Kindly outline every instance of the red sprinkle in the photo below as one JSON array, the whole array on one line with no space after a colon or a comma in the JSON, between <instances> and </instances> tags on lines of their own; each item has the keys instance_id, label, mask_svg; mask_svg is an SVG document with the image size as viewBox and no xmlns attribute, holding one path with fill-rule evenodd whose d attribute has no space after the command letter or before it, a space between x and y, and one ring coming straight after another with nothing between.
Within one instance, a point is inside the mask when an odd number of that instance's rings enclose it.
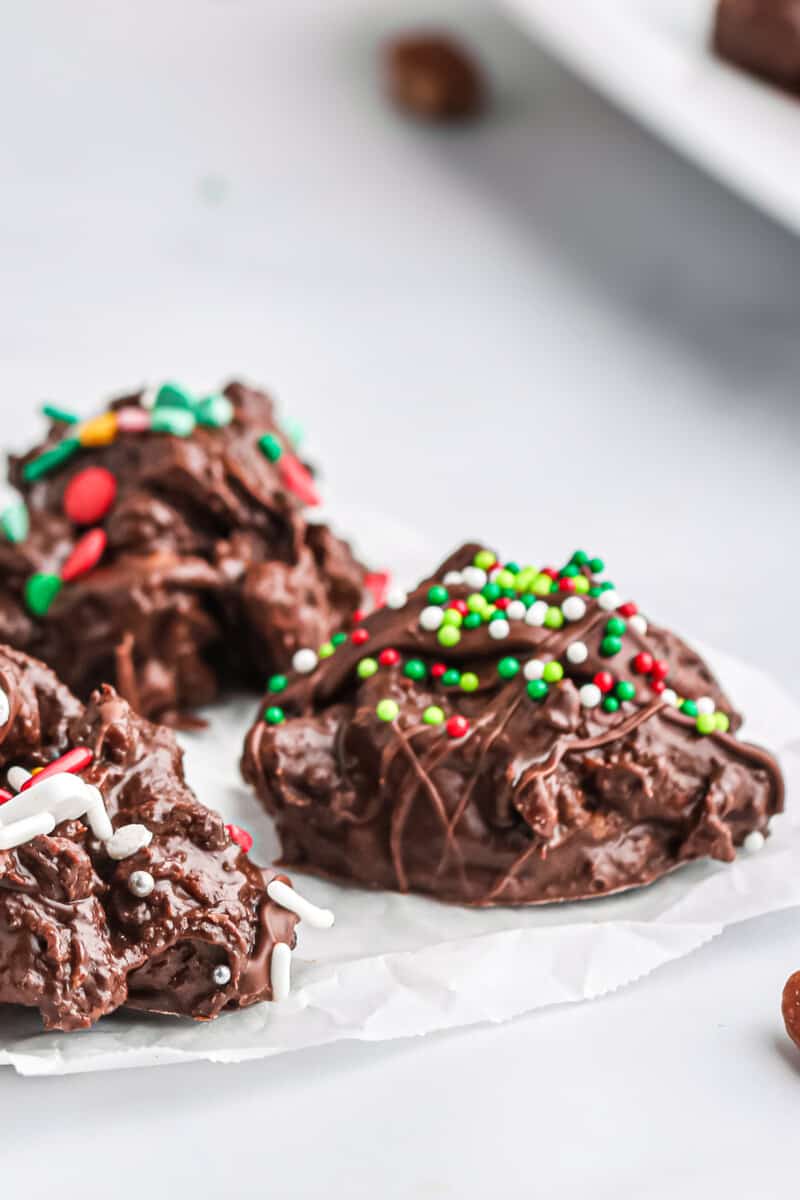
<instances>
[{"instance_id":1,"label":"red sprinkle","mask_svg":"<svg viewBox=\"0 0 800 1200\"><path fill-rule=\"evenodd\" d=\"M614 678L610 672L602 671L595 674L593 682L599 688L601 692L606 693L610 691L614 685Z\"/></svg>"},{"instance_id":2,"label":"red sprinkle","mask_svg":"<svg viewBox=\"0 0 800 1200\"><path fill-rule=\"evenodd\" d=\"M372 572L365 575L364 582L364 586L371 594L375 608L380 608L384 606L391 581L391 575L387 572L384 571L380 572Z\"/></svg>"},{"instance_id":3,"label":"red sprinkle","mask_svg":"<svg viewBox=\"0 0 800 1200\"><path fill-rule=\"evenodd\" d=\"M669 673L669 664L663 660L654 660L651 671L654 680L661 680L665 679Z\"/></svg>"},{"instance_id":4,"label":"red sprinkle","mask_svg":"<svg viewBox=\"0 0 800 1200\"><path fill-rule=\"evenodd\" d=\"M558 579L559 590L570 592L574 592L576 586L575 579L571 577L563 577Z\"/></svg>"},{"instance_id":5,"label":"red sprinkle","mask_svg":"<svg viewBox=\"0 0 800 1200\"><path fill-rule=\"evenodd\" d=\"M244 853L249 853L253 845L253 837L248 831L234 824L227 824L225 828L231 840L240 847Z\"/></svg>"},{"instance_id":6,"label":"red sprinkle","mask_svg":"<svg viewBox=\"0 0 800 1200\"><path fill-rule=\"evenodd\" d=\"M503 610L507 609L510 602L509 598L505 597L499 597L494 603L496 608Z\"/></svg>"},{"instance_id":7,"label":"red sprinkle","mask_svg":"<svg viewBox=\"0 0 800 1200\"><path fill-rule=\"evenodd\" d=\"M652 681L650 686L653 692L657 694L661 694L665 691L666 685L663 680L655 679L657 680Z\"/></svg>"},{"instance_id":8,"label":"red sprinkle","mask_svg":"<svg viewBox=\"0 0 800 1200\"><path fill-rule=\"evenodd\" d=\"M41 770L31 776L22 786L20 791L24 791L42 780L63 772L78 773L86 768L93 761L94 753L87 747L75 747L48 764Z\"/></svg>"},{"instance_id":9,"label":"red sprinkle","mask_svg":"<svg viewBox=\"0 0 800 1200\"><path fill-rule=\"evenodd\" d=\"M284 452L277 464L284 484L287 488L295 493L301 501L308 505L313 506L319 505L321 501L312 477L308 471L294 455Z\"/></svg>"},{"instance_id":10,"label":"red sprinkle","mask_svg":"<svg viewBox=\"0 0 800 1200\"><path fill-rule=\"evenodd\" d=\"M5 789L0 787L0 806L6 803L13 798L13 794Z\"/></svg>"},{"instance_id":11,"label":"red sprinkle","mask_svg":"<svg viewBox=\"0 0 800 1200\"><path fill-rule=\"evenodd\" d=\"M364 619L367 614L364 610L359 608L354 611L351 619L353 624L358 624Z\"/></svg>"},{"instance_id":12,"label":"red sprinkle","mask_svg":"<svg viewBox=\"0 0 800 1200\"><path fill-rule=\"evenodd\" d=\"M632 602L628 602L618 606L617 610L623 617L630 618L638 613L638 607L636 603Z\"/></svg>"},{"instance_id":13,"label":"red sprinkle","mask_svg":"<svg viewBox=\"0 0 800 1200\"><path fill-rule=\"evenodd\" d=\"M465 736L469 729L469 723L463 716L455 715L448 719L446 723L446 731L449 737L456 739Z\"/></svg>"},{"instance_id":14,"label":"red sprinkle","mask_svg":"<svg viewBox=\"0 0 800 1200\"><path fill-rule=\"evenodd\" d=\"M106 548L107 540L105 531L99 527L90 530L79 539L62 567L60 574L63 582L69 582L89 572L98 564Z\"/></svg>"},{"instance_id":15,"label":"red sprinkle","mask_svg":"<svg viewBox=\"0 0 800 1200\"><path fill-rule=\"evenodd\" d=\"M640 652L635 657L633 661L634 670L638 673L643 674L648 674L653 670L654 662L652 655L646 652Z\"/></svg>"},{"instance_id":16,"label":"red sprinkle","mask_svg":"<svg viewBox=\"0 0 800 1200\"><path fill-rule=\"evenodd\" d=\"M66 516L74 523L80 525L92 525L103 519L113 505L117 490L117 482L115 476L106 468L95 466L85 468L72 477L65 489L63 497L63 506Z\"/></svg>"},{"instance_id":17,"label":"red sprinkle","mask_svg":"<svg viewBox=\"0 0 800 1200\"><path fill-rule=\"evenodd\" d=\"M431 674L433 678L441 678L447 670L446 664L437 662L431 666Z\"/></svg>"},{"instance_id":18,"label":"red sprinkle","mask_svg":"<svg viewBox=\"0 0 800 1200\"><path fill-rule=\"evenodd\" d=\"M558 572L555 568L549 567L543 567L540 573L549 576L551 579L556 580L558 579Z\"/></svg>"},{"instance_id":19,"label":"red sprinkle","mask_svg":"<svg viewBox=\"0 0 800 1200\"><path fill-rule=\"evenodd\" d=\"M391 666L395 665L399 662L400 658L399 652L393 648L387 648L380 653L378 657L379 663L384 666Z\"/></svg>"},{"instance_id":20,"label":"red sprinkle","mask_svg":"<svg viewBox=\"0 0 800 1200\"><path fill-rule=\"evenodd\" d=\"M456 599L451 601L447 605L447 609L453 609L463 616L467 615L469 611L466 601L462 599Z\"/></svg>"},{"instance_id":21,"label":"red sprinkle","mask_svg":"<svg viewBox=\"0 0 800 1200\"><path fill-rule=\"evenodd\" d=\"M356 628L351 635L351 642L355 645L363 645L369 638L369 632L364 628Z\"/></svg>"}]
</instances>

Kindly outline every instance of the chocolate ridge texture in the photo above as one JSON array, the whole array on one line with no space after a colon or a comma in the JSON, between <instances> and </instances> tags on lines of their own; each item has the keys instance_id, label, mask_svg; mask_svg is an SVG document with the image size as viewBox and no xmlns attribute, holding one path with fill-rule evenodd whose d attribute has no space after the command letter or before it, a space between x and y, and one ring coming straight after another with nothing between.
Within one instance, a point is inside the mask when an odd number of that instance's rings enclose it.
<instances>
[{"instance_id":1,"label":"chocolate ridge texture","mask_svg":"<svg viewBox=\"0 0 800 1200\"><path fill-rule=\"evenodd\" d=\"M308 506L318 501L313 479L275 419L272 402L264 393L235 382L221 394L199 399L175 385L163 385L153 401L144 393L122 398L97 418L84 421L52 409L49 436L28 454L10 459L10 478L25 500L12 523L4 513L5 539L0 540L0 640L45 660L83 700L102 682L112 682L143 715L178 724L186 711L213 700L222 686L261 688L266 673L287 667L297 646L324 641L363 603L364 569L326 525L307 520Z\"/></svg>"},{"instance_id":2,"label":"chocolate ridge texture","mask_svg":"<svg viewBox=\"0 0 800 1200\"><path fill-rule=\"evenodd\" d=\"M273 681L246 740L241 768L280 830L283 864L372 887L418 892L469 905L527 904L596 897L647 884L684 863L707 856L731 862L738 846L761 844L771 816L783 808L783 785L779 767L768 753L735 737L740 720L703 660L677 636L650 623L601 576L603 564L578 551L562 569L502 566L483 547L466 544L408 596L390 593L387 607L367 617L335 652L307 673Z\"/></svg>"},{"instance_id":3,"label":"chocolate ridge texture","mask_svg":"<svg viewBox=\"0 0 800 1200\"><path fill-rule=\"evenodd\" d=\"M76 777L57 776L89 794L97 787L115 832L104 842L80 818L61 821L49 834L29 837L0 852L0 1003L38 1008L47 1029L73 1030L87 1027L122 1006L150 1012L210 1020L226 1010L274 998L273 954L280 943L284 958L295 944L297 915L268 894L276 880L288 884L289 878L275 870L259 868L240 847L243 832L225 824L221 816L199 803L184 780L181 753L173 733L138 716L109 686L99 689L85 708L43 664L7 647L0 647L0 693L6 716L0 728L0 772L16 781L79 746L91 760ZM0 793L0 840L15 831L6 816L19 798ZM34 797L48 786L34 777L28 796Z\"/></svg>"}]
</instances>

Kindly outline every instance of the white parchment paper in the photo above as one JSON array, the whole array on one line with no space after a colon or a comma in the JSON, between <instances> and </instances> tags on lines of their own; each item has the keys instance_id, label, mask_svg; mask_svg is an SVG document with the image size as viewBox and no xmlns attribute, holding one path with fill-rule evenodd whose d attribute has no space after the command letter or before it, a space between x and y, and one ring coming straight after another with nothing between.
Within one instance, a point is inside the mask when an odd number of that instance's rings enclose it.
<instances>
[{"instance_id":1,"label":"white parchment paper","mask_svg":"<svg viewBox=\"0 0 800 1200\"><path fill-rule=\"evenodd\" d=\"M639 979L659 967L702 946L733 923L800 904L800 830L789 804L789 813L773 821L773 835L759 854L741 855L733 865L693 864L648 888L616 897L531 909L465 910L424 899L338 886L292 873L297 887L312 900L336 911L336 926L325 933L299 926L299 946L293 957L293 993L284 1004L262 1004L206 1024L120 1013L79 1034L42 1033L35 1014L0 1011L0 1061L29 1076L195 1061L237 1062L345 1039L379 1040L410 1036L485 1021L497 1022L554 1004L587 1001ZM252 832L256 840L253 855L262 862L273 857L278 846L270 822L238 777L237 758L254 708L252 697L210 710L210 730L184 737L188 775L200 798ZM779 753L790 798L800 787L800 706L771 679L732 658L701 647L732 697L750 716L743 735ZM416 557L411 558L422 571L435 559Z\"/></svg>"}]
</instances>

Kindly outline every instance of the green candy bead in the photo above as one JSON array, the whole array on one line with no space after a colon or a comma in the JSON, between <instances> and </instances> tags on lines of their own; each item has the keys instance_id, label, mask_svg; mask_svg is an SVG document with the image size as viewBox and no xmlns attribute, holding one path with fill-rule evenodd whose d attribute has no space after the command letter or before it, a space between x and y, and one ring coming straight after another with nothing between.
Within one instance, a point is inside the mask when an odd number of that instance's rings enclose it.
<instances>
[{"instance_id":1,"label":"green candy bead","mask_svg":"<svg viewBox=\"0 0 800 1200\"><path fill-rule=\"evenodd\" d=\"M28 509L23 500L19 500L6 508L0 516L0 526L8 541L13 544L18 544L24 542L28 534L30 525Z\"/></svg>"},{"instance_id":2,"label":"green candy bead","mask_svg":"<svg viewBox=\"0 0 800 1200\"><path fill-rule=\"evenodd\" d=\"M283 453L283 449L275 436L267 432L260 438L258 444L260 449L264 455L270 462L274 463L278 461Z\"/></svg>"},{"instance_id":3,"label":"green candy bead","mask_svg":"<svg viewBox=\"0 0 800 1200\"><path fill-rule=\"evenodd\" d=\"M536 569L527 565L516 575L514 587L518 591L527 591L532 585L536 577L537 573Z\"/></svg>"},{"instance_id":4,"label":"green candy bead","mask_svg":"<svg viewBox=\"0 0 800 1200\"><path fill-rule=\"evenodd\" d=\"M80 441L76 438L65 438L54 447L44 452L23 466L23 477L26 482L34 482L61 465L73 456L80 447Z\"/></svg>"},{"instance_id":5,"label":"green candy bead","mask_svg":"<svg viewBox=\"0 0 800 1200\"><path fill-rule=\"evenodd\" d=\"M50 404L45 404L42 409L43 414L52 421L63 424L72 425L77 424L80 419L77 415Z\"/></svg>"},{"instance_id":6,"label":"green candy bead","mask_svg":"<svg viewBox=\"0 0 800 1200\"><path fill-rule=\"evenodd\" d=\"M318 654L318 658L323 659L332 656L335 652L335 648L332 642L326 642L319 647Z\"/></svg>"},{"instance_id":7,"label":"green candy bead","mask_svg":"<svg viewBox=\"0 0 800 1200\"><path fill-rule=\"evenodd\" d=\"M494 582L490 582L484 586L481 593L484 599L490 603L496 601L501 595L501 588Z\"/></svg>"},{"instance_id":8,"label":"green candy bead","mask_svg":"<svg viewBox=\"0 0 800 1200\"><path fill-rule=\"evenodd\" d=\"M725 733L729 731L730 727L730 719L724 712L718 711L714 714L716 729L717 731Z\"/></svg>"},{"instance_id":9,"label":"green candy bead","mask_svg":"<svg viewBox=\"0 0 800 1200\"><path fill-rule=\"evenodd\" d=\"M633 700L636 694L636 689L633 683L626 681L622 681L616 685L616 696L622 701L629 701Z\"/></svg>"},{"instance_id":10,"label":"green candy bead","mask_svg":"<svg viewBox=\"0 0 800 1200\"><path fill-rule=\"evenodd\" d=\"M575 578L575 593L581 595L587 594L590 590L590 584L588 579L584 575L580 575Z\"/></svg>"},{"instance_id":11,"label":"green candy bead","mask_svg":"<svg viewBox=\"0 0 800 1200\"><path fill-rule=\"evenodd\" d=\"M549 595L553 581L550 576L539 573L535 578L532 585L532 590L537 597Z\"/></svg>"},{"instance_id":12,"label":"green candy bead","mask_svg":"<svg viewBox=\"0 0 800 1200\"><path fill-rule=\"evenodd\" d=\"M438 585L433 585L428 591L427 596L429 603L435 605L443 605L449 598L449 592L444 586Z\"/></svg>"},{"instance_id":13,"label":"green candy bead","mask_svg":"<svg viewBox=\"0 0 800 1200\"><path fill-rule=\"evenodd\" d=\"M450 625L459 628L463 622L463 616L457 609L446 609L443 615L442 622L443 625Z\"/></svg>"},{"instance_id":14,"label":"green candy bead","mask_svg":"<svg viewBox=\"0 0 800 1200\"><path fill-rule=\"evenodd\" d=\"M686 715L690 717L697 717L698 713L696 701L686 699L681 706L681 711Z\"/></svg>"},{"instance_id":15,"label":"green candy bead","mask_svg":"<svg viewBox=\"0 0 800 1200\"><path fill-rule=\"evenodd\" d=\"M543 680L547 683L555 683L561 681L564 675L564 670L562 665L556 661L552 661L545 664L542 675Z\"/></svg>"},{"instance_id":16,"label":"green candy bead","mask_svg":"<svg viewBox=\"0 0 800 1200\"><path fill-rule=\"evenodd\" d=\"M275 674L268 680L268 691L272 693L278 693L282 691L287 687L288 681L287 676L280 674Z\"/></svg>"},{"instance_id":17,"label":"green candy bead","mask_svg":"<svg viewBox=\"0 0 800 1200\"><path fill-rule=\"evenodd\" d=\"M525 607L529 608L536 602L537 598L532 592L527 592L520 597L520 598Z\"/></svg>"},{"instance_id":18,"label":"green candy bead","mask_svg":"<svg viewBox=\"0 0 800 1200\"><path fill-rule=\"evenodd\" d=\"M285 719L285 715L283 709L277 706L268 706L264 713L264 719L268 724L275 725L282 723Z\"/></svg>"},{"instance_id":19,"label":"green candy bead","mask_svg":"<svg viewBox=\"0 0 800 1200\"><path fill-rule=\"evenodd\" d=\"M444 686L456 686L460 683L461 675L460 671L455 668L448 668L441 677L441 681Z\"/></svg>"},{"instance_id":20,"label":"green candy bead","mask_svg":"<svg viewBox=\"0 0 800 1200\"><path fill-rule=\"evenodd\" d=\"M560 608L556 607L549 607L545 615L544 623L547 628L554 629L559 629L564 625L565 621L564 615Z\"/></svg>"},{"instance_id":21,"label":"green candy bead","mask_svg":"<svg viewBox=\"0 0 800 1200\"><path fill-rule=\"evenodd\" d=\"M200 425L211 428L222 428L230 424L233 419L234 411L232 403L225 395L215 394L203 398L196 406L194 410L197 421Z\"/></svg>"},{"instance_id":22,"label":"green candy bead","mask_svg":"<svg viewBox=\"0 0 800 1200\"><path fill-rule=\"evenodd\" d=\"M696 721L696 727L699 733L703 735L708 735L717 731L715 714L704 713L697 716Z\"/></svg>"},{"instance_id":23,"label":"green candy bead","mask_svg":"<svg viewBox=\"0 0 800 1200\"><path fill-rule=\"evenodd\" d=\"M519 671L520 667L519 661L511 656L507 656L500 660L497 667L498 673L503 679L510 679L515 677Z\"/></svg>"},{"instance_id":24,"label":"green candy bead","mask_svg":"<svg viewBox=\"0 0 800 1200\"><path fill-rule=\"evenodd\" d=\"M613 636L621 637L626 632L627 626L624 619L615 616L609 619L606 625L606 633Z\"/></svg>"},{"instance_id":25,"label":"green candy bead","mask_svg":"<svg viewBox=\"0 0 800 1200\"><path fill-rule=\"evenodd\" d=\"M599 586L593 585L589 587L588 594L592 597L596 598L601 594L603 589Z\"/></svg>"},{"instance_id":26,"label":"green candy bead","mask_svg":"<svg viewBox=\"0 0 800 1200\"><path fill-rule=\"evenodd\" d=\"M162 408L162 407L182 409L192 411L195 406L194 396L184 386L168 381L159 388L155 398L155 407Z\"/></svg>"},{"instance_id":27,"label":"green candy bead","mask_svg":"<svg viewBox=\"0 0 800 1200\"><path fill-rule=\"evenodd\" d=\"M168 434L179 437L188 437L194 432L196 425L194 413L188 409L164 406L160 408L154 408L151 413L150 418L151 429L155 432Z\"/></svg>"},{"instance_id":28,"label":"green candy bead","mask_svg":"<svg viewBox=\"0 0 800 1200\"><path fill-rule=\"evenodd\" d=\"M606 712L615 712L619 710L620 704L619 700L612 696L606 696L601 704Z\"/></svg>"},{"instance_id":29,"label":"green candy bead","mask_svg":"<svg viewBox=\"0 0 800 1200\"><path fill-rule=\"evenodd\" d=\"M508 588L513 588L515 575L507 569L502 569L496 574L494 581L501 589Z\"/></svg>"},{"instance_id":30,"label":"green candy bead","mask_svg":"<svg viewBox=\"0 0 800 1200\"><path fill-rule=\"evenodd\" d=\"M376 674L379 668L378 662L373 658L368 657L361 660L357 666L357 676L362 679L367 679Z\"/></svg>"},{"instance_id":31,"label":"green candy bead","mask_svg":"<svg viewBox=\"0 0 800 1200\"><path fill-rule=\"evenodd\" d=\"M622 643L620 637L610 636L605 636L600 643L600 654L605 657L612 657L619 653L622 647Z\"/></svg>"},{"instance_id":32,"label":"green candy bead","mask_svg":"<svg viewBox=\"0 0 800 1200\"><path fill-rule=\"evenodd\" d=\"M479 593L473 593L469 595L466 602L469 612L480 614L485 609L487 602L484 596Z\"/></svg>"},{"instance_id":33,"label":"green candy bead","mask_svg":"<svg viewBox=\"0 0 800 1200\"><path fill-rule=\"evenodd\" d=\"M589 567L593 574L597 574L601 572L605 569L605 562L600 558L595 557L590 560Z\"/></svg>"},{"instance_id":34,"label":"green candy bead","mask_svg":"<svg viewBox=\"0 0 800 1200\"><path fill-rule=\"evenodd\" d=\"M471 629L479 627L482 623L481 613L477 612L470 612L464 619L463 624L464 628Z\"/></svg>"},{"instance_id":35,"label":"green candy bead","mask_svg":"<svg viewBox=\"0 0 800 1200\"><path fill-rule=\"evenodd\" d=\"M445 647L454 647L461 639L461 634L459 629L455 626L451 624L443 624L439 629L437 635L437 639L440 644Z\"/></svg>"},{"instance_id":36,"label":"green candy bead","mask_svg":"<svg viewBox=\"0 0 800 1200\"><path fill-rule=\"evenodd\" d=\"M479 686L479 679L477 675L471 672L467 672L461 675L460 682L461 689L466 692L473 692L477 690Z\"/></svg>"},{"instance_id":37,"label":"green candy bead","mask_svg":"<svg viewBox=\"0 0 800 1200\"><path fill-rule=\"evenodd\" d=\"M495 556L490 550L482 550L475 554L473 562L474 566L486 571L492 568L496 560Z\"/></svg>"},{"instance_id":38,"label":"green candy bead","mask_svg":"<svg viewBox=\"0 0 800 1200\"><path fill-rule=\"evenodd\" d=\"M444 711L438 706L433 705L426 708L422 715L423 722L429 725L435 726L443 723L445 719Z\"/></svg>"},{"instance_id":39,"label":"green candy bead","mask_svg":"<svg viewBox=\"0 0 800 1200\"><path fill-rule=\"evenodd\" d=\"M561 577L566 578L574 578L578 576L579 572L579 567L571 563L563 567L560 573Z\"/></svg>"},{"instance_id":40,"label":"green candy bead","mask_svg":"<svg viewBox=\"0 0 800 1200\"><path fill-rule=\"evenodd\" d=\"M589 562L589 556L584 550L576 550L571 557L571 561L579 567L585 565Z\"/></svg>"},{"instance_id":41,"label":"green candy bead","mask_svg":"<svg viewBox=\"0 0 800 1200\"><path fill-rule=\"evenodd\" d=\"M526 688L527 693L530 698L535 701L540 701L544 699L549 691L548 686L544 679L538 679L529 681Z\"/></svg>"},{"instance_id":42,"label":"green candy bead","mask_svg":"<svg viewBox=\"0 0 800 1200\"><path fill-rule=\"evenodd\" d=\"M485 615L489 621L501 619L506 619L506 614L505 609L497 608L495 606L491 606L491 608L486 610L486 614Z\"/></svg>"},{"instance_id":43,"label":"green candy bead","mask_svg":"<svg viewBox=\"0 0 800 1200\"><path fill-rule=\"evenodd\" d=\"M422 660L416 659L409 659L405 664L403 670L404 675L409 678L416 681L420 681L425 679L427 675L427 668Z\"/></svg>"},{"instance_id":44,"label":"green candy bead","mask_svg":"<svg viewBox=\"0 0 800 1200\"><path fill-rule=\"evenodd\" d=\"M45 616L63 586L59 576L47 573L34 573L26 582L24 591L26 604L30 612L36 616Z\"/></svg>"},{"instance_id":45,"label":"green candy bead","mask_svg":"<svg viewBox=\"0 0 800 1200\"><path fill-rule=\"evenodd\" d=\"M516 599L516 590L512 587L504 587L502 590L502 594L507 600Z\"/></svg>"},{"instance_id":46,"label":"green candy bead","mask_svg":"<svg viewBox=\"0 0 800 1200\"><path fill-rule=\"evenodd\" d=\"M482 616L483 621L488 622L496 616L501 616L504 614L494 605L487 605L483 611Z\"/></svg>"},{"instance_id":47,"label":"green candy bead","mask_svg":"<svg viewBox=\"0 0 800 1200\"><path fill-rule=\"evenodd\" d=\"M513 575L517 575L519 573L520 569L519 565L514 561L510 561L504 565L504 569L509 572Z\"/></svg>"},{"instance_id":48,"label":"green candy bead","mask_svg":"<svg viewBox=\"0 0 800 1200\"><path fill-rule=\"evenodd\" d=\"M550 590L551 593L560 591L560 589L558 581L554 579L551 579Z\"/></svg>"},{"instance_id":49,"label":"green candy bead","mask_svg":"<svg viewBox=\"0 0 800 1200\"><path fill-rule=\"evenodd\" d=\"M342 632L338 632L331 636L331 643L336 647L343 644L347 639L346 633Z\"/></svg>"},{"instance_id":50,"label":"green candy bead","mask_svg":"<svg viewBox=\"0 0 800 1200\"><path fill-rule=\"evenodd\" d=\"M615 584L611 581L607 580L600 583L598 585L600 593L611 590L614 590Z\"/></svg>"},{"instance_id":51,"label":"green candy bead","mask_svg":"<svg viewBox=\"0 0 800 1200\"><path fill-rule=\"evenodd\" d=\"M383 699L376 705L376 715L381 721L388 722L394 721L399 714L399 706L393 699Z\"/></svg>"}]
</instances>

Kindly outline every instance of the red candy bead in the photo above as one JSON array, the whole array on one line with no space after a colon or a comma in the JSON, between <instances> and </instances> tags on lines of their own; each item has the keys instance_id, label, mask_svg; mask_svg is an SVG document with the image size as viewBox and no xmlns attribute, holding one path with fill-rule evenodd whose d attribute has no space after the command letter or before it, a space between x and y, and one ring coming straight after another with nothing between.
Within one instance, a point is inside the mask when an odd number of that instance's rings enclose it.
<instances>
[{"instance_id":1,"label":"red candy bead","mask_svg":"<svg viewBox=\"0 0 800 1200\"><path fill-rule=\"evenodd\" d=\"M392 578L388 572L372 572L365 575L364 582L365 589L370 592L373 602L375 608L381 608L385 605L388 589Z\"/></svg>"},{"instance_id":2,"label":"red candy bead","mask_svg":"<svg viewBox=\"0 0 800 1200\"><path fill-rule=\"evenodd\" d=\"M446 665L443 663L434 663L431 668L431 676L437 679L443 676L447 669Z\"/></svg>"},{"instance_id":3,"label":"red candy bead","mask_svg":"<svg viewBox=\"0 0 800 1200\"><path fill-rule=\"evenodd\" d=\"M379 663L384 666L392 666L397 664L400 660L400 656L397 650L392 648L387 648L380 653L378 657Z\"/></svg>"},{"instance_id":4,"label":"red candy bead","mask_svg":"<svg viewBox=\"0 0 800 1200\"><path fill-rule=\"evenodd\" d=\"M653 679L657 680L661 680L665 679L669 673L669 664L663 660L655 660L651 668Z\"/></svg>"},{"instance_id":5,"label":"red candy bead","mask_svg":"<svg viewBox=\"0 0 800 1200\"><path fill-rule=\"evenodd\" d=\"M610 672L602 671L595 674L593 682L599 688L601 692L606 693L610 691L614 685L614 678Z\"/></svg>"},{"instance_id":6,"label":"red candy bead","mask_svg":"<svg viewBox=\"0 0 800 1200\"><path fill-rule=\"evenodd\" d=\"M319 505L321 501L313 480L309 472L295 456L289 453L284 453L278 462L278 466L284 485L296 495L304 503L311 506Z\"/></svg>"},{"instance_id":7,"label":"red candy bead","mask_svg":"<svg viewBox=\"0 0 800 1200\"><path fill-rule=\"evenodd\" d=\"M20 791L24 791L39 782L54 775L66 772L75 774L85 769L93 760L94 754L88 747L75 747L48 764L40 771L32 775L22 786Z\"/></svg>"},{"instance_id":8,"label":"red candy bead","mask_svg":"<svg viewBox=\"0 0 800 1200\"><path fill-rule=\"evenodd\" d=\"M117 490L116 477L104 467L91 466L85 468L72 477L65 489L63 497L63 506L66 516L74 523L80 525L92 525L103 519L113 505Z\"/></svg>"},{"instance_id":9,"label":"red candy bead","mask_svg":"<svg viewBox=\"0 0 800 1200\"><path fill-rule=\"evenodd\" d=\"M620 614L622 616L626 618L630 618L638 613L638 607L636 603L632 602L628 602L618 606L617 610Z\"/></svg>"},{"instance_id":10,"label":"red candy bead","mask_svg":"<svg viewBox=\"0 0 800 1200\"><path fill-rule=\"evenodd\" d=\"M448 719L446 723L446 731L449 737L456 739L465 736L469 729L469 723L463 716L455 715Z\"/></svg>"},{"instance_id":11,"label":"red candy bead","mask_svg":"<svg viewBox=\"0 0 800 1200\"><path fill-rule=\"evenodd\" d=\"M78 541L62 567L60 574L61 578L64 582L69 582L89 572L98 564L106 548L107 538L104 530L98 527L87 532Z\"/></svg>"},{"instance_id":12,"label":"red candy bead","mask_svg":"<svg viewBox=\"0 0 800 1200\"><path fill-rule=\"evenodd\" d=\"M253 845L253 838L251 834L244 829L234 824L227 824L225 828L230 838L244 853L248 853L251 849Z\"/></svg>"},{"instance_id":13,"label":"red candy bead","mask_svg":"<svg viewBox=\"0 0 800 1200\"><path fill-rule=\"evenodd\" d=\"M576 586L575 579L571 577L563 577L558 579L558 583L560 591L574 592Z\"/></svg>"},{"instance_id":14,"label":"red candy bead","mask_svg":"<svg viewBox=\"0 0 800 1200\"><path fill-rule=\"evenodd\" d=\"M558 580L558 572L555 568L549 567L543 567L540 573L549 576L553 580Z\"/></svg>"},{"instance_id":15,"label":"red candy bead","mask_svg":"<svg viewBox=\"0 0 800 1200\"><path fill-rule=\"evenodd\" d=\"M369 638L369 632L364 628L356 628L351 635L351 642L355 645L363 645Z\"/></svg>"},{"instance_id":16,"label":"red candy bead","mask_svg":"<svg viewBox=\"0 0 800 1200\"><path fill-rule=\"evenodd\" d=\"M359 608L354 611L351 619L353 624L358 624L364 619L367 614L364 610Z\"/></svg>"},{"instance_id":17,"label":"red candy bead","mask_svg":"<svg viewBox=\"0 0 800 1200\"><path fill-rule=\"evenodd\" d=\"M499 597L494 603L496 608L503 610L507 609L510 602L507 597Z\"/></svg>"},{"instance_id":18,"label":"red candy bead","mask_svg":"<svg viewBox=\"0 0 800 1200\"><path fill-rule=\"evenodd\" d=\"M663 693L665 691L666 685L664 681L659 679L656 679L651 682L651 689L654 693L659 694Z\"/></svg>"},{"instance_id":19,"label":"red candy bead","mask_svg":"<svg viewBox=\"0 0 800 1200\"><path fill-rule=\"evenodd\" d=\"M447 608L456 610L460 615L465 616L468 614L469 610L466 602L462 599L458 599L451 601L447 604Z\"/></svg>"},{"instance_id":20,"label":"red candy bead","mask_svg":"<svg viewBox=\"0 0 800 1200\"><path fill-rule=\"evenodd\" d=\"M647 674L653 670L654 662L652 655L646 652L641 652L636 655L633 661L634 670L638 673L643 674Z\"/></svg>"}]
</instances>

